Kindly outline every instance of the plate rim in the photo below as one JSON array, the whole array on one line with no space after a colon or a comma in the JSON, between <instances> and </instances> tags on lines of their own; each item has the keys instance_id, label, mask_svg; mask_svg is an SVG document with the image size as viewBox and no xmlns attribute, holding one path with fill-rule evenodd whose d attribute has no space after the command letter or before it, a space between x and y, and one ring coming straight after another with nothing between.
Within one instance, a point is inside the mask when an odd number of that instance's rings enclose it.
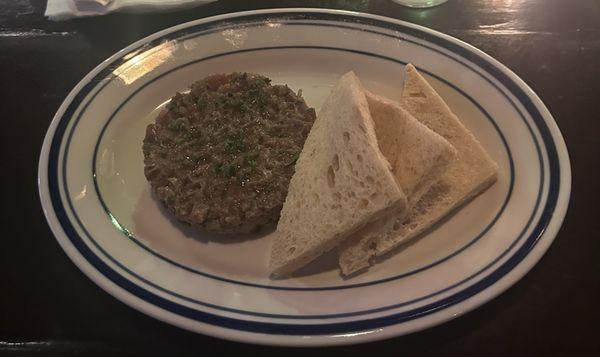
<instances>
[{"instance_id":1,"label":"plate rim","mask_svg":"<svg viewBox=\"0 0 600 357\"><path fill-rule=\"evenodd\" d=\"M344 344L371 341L410 332L439 323L473 309L496 296L511 286L533 267L552 243L564 219L570 196L571 178L569 157L564 140L555 121L541 100L519 77L496 60L474 47L448 35L417 25L403 21L381 16L342 10L299 8L281 8L238 12L209 17L185 23L162 30L137 41L117 52L92 70L80 81L64 100L53 119L43 143L38 172L38 187L45 216L57 240L72 261L91 279L105 290L123 302L154 317L181 327L223 338L247 342L288 345L315 345ZM437 315L454 309L447 308L429 315L427 319L417 319L422 323L429 319L428 324L403 331L396 331L394 327L402 326L402 323L390 325L376 333L356 334L351 338L333 338L329 335L319 335L303 340L301 335L274 335L235 330L208 324L202 330L178 320L185 318L178 315L166 316L167 311L163 310L119 287L91 265L66 238L59 238L60 235L66 236L53 208L52 202L48 202L48 192L44 192L48 183L46 165L48 161L49 147L55 132L58 121L68 106L86 83L103 68L111 59L115 59L143 44L170 33L198 24L206 23L252 15L274 14L279 15L292 12L310 14L321 13L372 19L402 25L446 40L481 56L506 75L524 92L538 110L548 128L553 143L557 150L557 158L560 165L560 185L553 217L549 219L546 229L538 238L539 242L510 271L489 286L453 306L456 308L471 301L471 304L458 313ZM215 331L220 329L228 331Z\"/></svg>"}]
</instances>

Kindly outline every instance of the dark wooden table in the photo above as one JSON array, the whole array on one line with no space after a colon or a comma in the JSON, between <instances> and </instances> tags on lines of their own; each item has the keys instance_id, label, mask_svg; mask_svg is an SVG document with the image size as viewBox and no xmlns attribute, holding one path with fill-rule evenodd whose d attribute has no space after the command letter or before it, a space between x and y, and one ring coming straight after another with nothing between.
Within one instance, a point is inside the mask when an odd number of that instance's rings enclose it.
<instances>
[{"instance_id":1,"label":"dark wooden table","mask_svg":"<svg viewBox=\"0 0 600 357\"><path fill-rule=\"evenodd\" d=\"M387 1L223 1L189 10L164 14L134 15L119 14L54 23L42 17L46 1L30 0L0 1L0 119L2 123L2 166L3 228L0 250L0 355L216 355L231 354L388 356L443 355L513 356L518 355L600 355L600 193L597 187L600 182L600 0L450 0L444 5L427 10L411 10ZM82 274L61 250L45 222L37 194L36 170L42 139L54 113L71 88L91 69L122 47L153 32L184 22L221 13L273 6L306 6L350 9L389 16L427 26L459 38L482 49L505 64L525 80L539 95L553 114L566 140L572 162L573 184L570 208L561 231L544 258L519 282L499 297L476 310L448 323L419 333L375 343L346 347L307 350L261 347L229 342L184 331L148 317L126 306L103 291Z\"/></svg>"}]
</instances>

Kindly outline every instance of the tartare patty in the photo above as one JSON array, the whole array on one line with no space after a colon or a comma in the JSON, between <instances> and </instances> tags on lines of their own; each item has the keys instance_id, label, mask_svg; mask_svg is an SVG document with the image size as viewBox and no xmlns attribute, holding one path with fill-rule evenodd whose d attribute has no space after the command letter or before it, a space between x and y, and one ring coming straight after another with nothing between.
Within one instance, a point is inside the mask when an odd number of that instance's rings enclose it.
<instances>
[{"instance_id":1,"label":"tartare patty","mask_svg":"<svg viewBox=\"0 0 600 357\"><path fill-rule=\"evenodd\" d=\"M178 219L204 231L227 234L255 232L263 225L277 220L287 194L289 182L294 172L294 166L315 118L315 111L307 106L300 93L295 93L285 85L271 85L270 79L261 75L246 73L233 73L212 75L192 84L190 92L177 93L158 116L155 123L148 125L143 143L144 163L144 173L155 195Z\"/></svg>"}]
</instances>

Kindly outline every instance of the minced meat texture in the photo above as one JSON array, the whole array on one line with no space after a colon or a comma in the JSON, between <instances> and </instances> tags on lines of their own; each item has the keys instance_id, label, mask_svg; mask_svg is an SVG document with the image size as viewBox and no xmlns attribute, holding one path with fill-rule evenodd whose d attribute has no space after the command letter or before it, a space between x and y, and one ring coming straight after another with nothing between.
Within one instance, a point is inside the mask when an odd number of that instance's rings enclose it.
<instances>
[{"instance_id":1,"label":"minced meat texture","mask_svg":"<svg viewBox=\"0 0 600 357\"><path fill-rule=\"evenodd\" d=\"M256 231L263 225L277 220L287 194L289 182L294 172L294 166L315 118L315 111L307 106L302 97L283 85L270 85L270 79L260 75L245 73L211 75L193 84L189 93L177 93L158 117L156 123L148 125L143 145L145 174L156 196L177 218L202 230L217 233L246 233Z\"/></svg>"}]
</instances>

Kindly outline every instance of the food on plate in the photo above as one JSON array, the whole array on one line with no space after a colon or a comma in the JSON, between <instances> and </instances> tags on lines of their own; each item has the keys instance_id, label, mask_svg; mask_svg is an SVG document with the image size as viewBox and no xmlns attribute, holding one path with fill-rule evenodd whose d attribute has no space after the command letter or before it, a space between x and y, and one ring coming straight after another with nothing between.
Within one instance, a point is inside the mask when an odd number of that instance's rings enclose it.
<instances>
[{"instance_id":1,"label":"food on plate","mask_svg":"<svg viewBox=\"0 0 600 357\"><path fill-rule=\"evenodd\" d=\"M498 167L474 136L460 121L442 99L410 63L406 68L403 93L399 104L423 124L449 141L457 151L457 158L441 176L439 180L409 211L407 216L399 215L389 218L376 234L366 234L344 242L339 251L339 263L344 274L349 274L369 266L372 262L373 257L380 256L428 229L442 218L493 184L497 177Z\"/></svg>"},{"instance_id":2,"label":"food on plate","mask_svg":"<svg viewBox=\"0 0 600 357\"><path fill-rule=\"evenodd\" d=\"M393 230L394 223L409 214L412 208L431 187L439 180L441 176L456 159L456 150L448 141L417 120L397 103L382 97L366 92L370 111L375 123L376 135L382 152L391 164L398 183L408 197L409 209L397 214L391 213L380 219L370 223L347 239L338 249L346 254L340 256L340 266L343 274L347 275L368 266L364 251L359 249L343 249L357 240L365 245L376 244L378 238Z\"/></svg>"},{"instance_id":3,"label":"food on plate","mask_svg":"<svg viewBox=\"0 0 600 357\"><path fill-rule=\"evenodd\" d=\"M260 75L245 73L233 73L212 75L192 84L190 93L177 93L159 115L155 123L148 125L143 143L144 163L144 173L158 199L180 220L202 230L217 233L247 233L255 231L267 223L276 221L286 197L290 180L294 172L294 166L315 118L315 111L307 106L300 93L296 94L285 85L270 85L270 79Z\"/></svg>"},{"instance_id":4,"label":"food on plate","mask_svg":"<svg viewBox=\"0 0 600 357\"><path fill-rule=\"evenodd\" d=\"M406 66L404 89L399 103L365 91L356 76L351 72L343 76L331 92L319 114L302 150L281 215L271 253L270 268L275 275L284 276L292 273L331 249L338 248L340 269L344 275L356 273L372 265L375 257L380 256L428 229L442 218L491 185L496 180L498 167L475 138L411 64Z\"/></svg>"},{"instance_id":5,"label":"food on plate","mask_svg":"<svg viewBox=\"0 0 600 357\"><path fill-rule=\"evenodd\" d=\"M366 91L367 100L370 112L375 124L375 131L379 146L383 154L389 162L398 183L406 195L411 205L417 202L430 188L438 180L440 176L456 158L456 150L447 140L417 120L397 103Z\"/></svg>"},{"instance_id":6,"label":"food on plate","mask_svg":"<svg viewBox=\"0 0 600 357\"><path fill-rule=\"evenodd\" d=\"M270 258L270 270L277 275L286 275L298 269L338 245L341 241L366 224L390 212L402 212L407 206L407 199L395 178L390 165L380 150L364 90L355 74L351 72L343 76L332 90L322 107L304 145L295 169L277 227Z\"/></svg>"},{"instance_id":7,"label":"food on plate","mask_svg":"<svg viewBox=\"0 0 600 357\"><path fill-rule=\"evenodd\" d=\"M271 85L268 78L256 74L238 73L212 75L191 85L190 93L177 93L146 131L143 147L145 174L156 196L180 220L202 230L217 233L250 233L279 218L270 253L269 267L274 276L287 276L336 247L342 275L350 275L367 269L379 257L427 230L444 217L495 182L498 167L477 140L410 63L406 67L404 85L399 103L366 91L353 71L345 74L332 89L317 116L298 94L283 85Z\"/></svg>"}]
</instances>

